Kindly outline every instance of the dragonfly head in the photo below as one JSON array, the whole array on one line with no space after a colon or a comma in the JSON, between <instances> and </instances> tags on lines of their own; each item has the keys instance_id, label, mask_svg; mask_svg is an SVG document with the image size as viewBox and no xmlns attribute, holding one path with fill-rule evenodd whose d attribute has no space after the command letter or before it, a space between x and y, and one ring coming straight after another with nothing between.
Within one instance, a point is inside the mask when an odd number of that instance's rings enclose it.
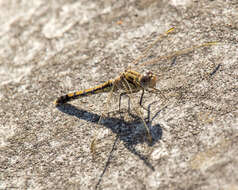
<instances>
[{"instance_id":1,"label":"dragonfly head","mask_svg":"<svg viewBox=\"0 0 238 190\"><path fill-rule=\"evenodd\" d=\"M140 78L140 83L142 87L147 88L155 88L157 80L157 78L155 74L154 74L150 71L145 74L141 76L143 77Z\"/></svg>"}]
</instances>

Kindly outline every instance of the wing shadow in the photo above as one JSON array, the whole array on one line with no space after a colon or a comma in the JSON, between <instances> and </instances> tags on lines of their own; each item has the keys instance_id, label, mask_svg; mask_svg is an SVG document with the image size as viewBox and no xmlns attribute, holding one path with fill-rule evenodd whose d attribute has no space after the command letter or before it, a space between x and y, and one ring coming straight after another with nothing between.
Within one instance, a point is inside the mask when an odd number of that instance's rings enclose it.
<instances>
[{"instance_id":1,"label":"wing shadow","mask_svg":"<svg viewBox=\"0 0 238 190\"><path fill-rule=\"evenodd\" d=\"M145 119L146 123L150 130L152 138L152 142L148 142L147 137L147 132L143 123L141 120L135 119L130 122L126 122L126 121L120 118L114 117L108 117L104 118L100 125L102 125L107 128L109 128L112 132L116 134L116 138L113 144L113 146L109 155L103 171L96 186L96 190L100 184L105 172L110 164L111 159L117 143L119 140L123 141L124 145L129 151L135 155L141 160L142 160L145 165L153 171L154 171L154 168L150 162L148 157L144 156L143 154L136 150L135 146L142 143L146 143L150 146L152 146L158 141L162 138L163 133L160 124L151 125L153 121L157 116L161 110L155 113L153 117L151 117L151 106L156 102L152 102L154 103L149 104L147 110L147 118ZM100 115L93 113L83 109L80 109L70 104L67 103L56 107L60 110L60 111L67 114L92 123L98 124L99 118L100 120Z\"/></svg>"}]
</instances>

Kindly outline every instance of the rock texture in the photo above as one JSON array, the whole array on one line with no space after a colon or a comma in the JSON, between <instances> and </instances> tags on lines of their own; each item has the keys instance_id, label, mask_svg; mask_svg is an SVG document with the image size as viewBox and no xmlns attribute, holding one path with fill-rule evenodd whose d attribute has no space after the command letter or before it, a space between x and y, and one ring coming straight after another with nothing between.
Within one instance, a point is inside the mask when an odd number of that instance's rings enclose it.
<instances>
[{"instance_id":1,"label":"rock texture","mask_svg":"<svg viewBox=\"0 0 238 190\"><path fill-rule=\"evenodd\" d=\"M233 190L238 189L238 45L238 0L222 1L203 0L199 1L179 0L166 0L97 1L91 0L69 1L23 0L21 1L1 1L0 6L0 140L0 189L135 189L140 190L177 189L200 189L205 190L216 189ZM121 113L118 112L118 98L114 97L107 101L107 94L100 94L74 101L56 108L53 103L56 97L69 92L94 86L117 76L129 67L141 72L149 70L158 75L157 87L161 93L145 93L143 104L146 109L142 109L138 105L140 94L133 94L130 101L132 116L128 114L127 103L128 98L123 97ZM170 27L175 27L174 31L160 40L138 64L132 64L158 36L165 33ZM219 43L205 47L198 47L177 56L173 52L205 43L214 41ZM144 125L140 117L144 119L150 129L152 142L150 142ZM104 113L104 117L98 125L99 117Z\"/></svg>"}]
</instances>

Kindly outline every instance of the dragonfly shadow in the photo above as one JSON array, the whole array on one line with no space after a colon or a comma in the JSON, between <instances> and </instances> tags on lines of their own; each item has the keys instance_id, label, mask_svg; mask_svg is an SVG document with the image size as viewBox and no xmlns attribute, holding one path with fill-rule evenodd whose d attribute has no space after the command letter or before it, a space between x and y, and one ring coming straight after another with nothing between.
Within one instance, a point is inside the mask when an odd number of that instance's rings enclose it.
<instances>
[{"instance_id":1,"label":"dragonfly shadow","mask_svg":"<svg viewBox=\"0 0 238 190\"><path fill-rule=\"evenodd\" d=\"M156 142L160 140L162 136L162 127L158 124L152 126L152 123L155 118L160 112L160 110L151 118L151 110L150 112L151 107L154 102L148 106L147 113L147 117L145 120L148 127L150 131L152 138L152 142L148 142L146 129L142 121L137 118L132 121L128 122L121 118L113 117L108 117L104 118L100 124L110 129L114 133L115 133L117 137L116 141L120 140L123 141L125 147L132 153L142 160L147 167L154 171L154 168L150 162L148 158L138 151L136 150L135 146L138 144L146 143L150 146L153 146ZM86 110L80 109L70 104L66 103L56 107L62 112L68 114L92 123L98 124L99 118L100 120L100 115L90 112ZM110 162L110 159L107 161L106 168L107 168ZM109 156L110 158L112 153L114 149L114 147Z\"/></svg>"}]
</instances>

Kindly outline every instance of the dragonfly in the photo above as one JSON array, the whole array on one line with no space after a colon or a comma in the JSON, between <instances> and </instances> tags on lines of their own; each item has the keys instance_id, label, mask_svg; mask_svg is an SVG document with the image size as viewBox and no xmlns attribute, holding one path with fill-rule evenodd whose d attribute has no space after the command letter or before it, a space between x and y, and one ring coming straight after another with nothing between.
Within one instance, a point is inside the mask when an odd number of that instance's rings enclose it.
<instances>
[{"instance_id":1,"label":"dragonfly","mask_svg":"<svg viewBox=\"0 0 238 190\"><path fill-rule=\"evenodd\" d=\"M120 93L120 97L127 94L138 93L136 92L142 91L142 94L140 100L140 105L142 105L143 96L145 90L150 88L153 89L157 89L155 88L157 80L156 74L155 76L152 72L148 71L146 74L142 74L138 72L131 70L125 70L125 72L121 73L119 76L114 79L111 79L104 83L95 87L84 90L78 91L61 96L55 100L55 104L58 105L63 104L67 102L87 96L93 95L94 94L112 92L117 92L120 90L124 90L122 91L124 92Z\"/></svg>"},{"instance_id":2,"label":"dragonfly","mask_svg":"<svg viewBox=\"0 0 238 190\"><path fill-rule=\"evenodd\" d=\"M128 95L136 93L142 91L139 103L141 107L142 106L144 91L153 92L160 92L159 89L156 89L156 85L158 80L158 75L150 71L149 71L144 74L132 69L127 69L117 77L109 80L101 84L94 87L83 90L77 91L63 95L57 98L54 102L55 106L59 106L73 100L101 93L118 93L120 90L119 107L119 112L121 105L121 97L124 95ZM179 56L195 50L196 48L214 45L217 42L208 42L200 45L196 45L190 48L184 49L170 54L166 56L162 56L151 61L145 63L140 65L152 64L163 59L167 59ZM150 44L140 56L132 62L132 65L137 65L141 60L147 56L151 48L156 44L164 37L173 32L175 28L173 27L164 33L158 36L156 40ZM148 134L149 130L143 119L142 119L147 129ZM151 136L148 138L151 139Z\"/></svg>"},{"instance_id":3,"label":"dragonfly","mask_svg":"<svg viewBox=\"0 0 238 190\"><path fill-rule=\"evenodd\" d=\"M136 92L142 91L142 94L140 100L140 105L142 105L143 95L144 95L144 91L150 88L156 90L155 88L157 80L157 79L156 75L152 73L154 72L149 71L145 74L140 73L136 71L129 69L127 69L117 77L115 79L111 79L102 84L99 85L91 88L67 94L59 97L55 100L54 104L58 106L59 105L66 103L73 100L100 93L117 92L120 90L124 91L120 93L120 97L127 94L138 93ZM148 52L153 46L155 44L163 37L167 35L174 30L174 28L170 28L165 34L160 35L158 39L153 42L143 53L142 56L138 57L132 64L136 65L135 64L145 57ZM120 107L120 100L119 102L119 109Z\"/></svg>"}]
</instances>

